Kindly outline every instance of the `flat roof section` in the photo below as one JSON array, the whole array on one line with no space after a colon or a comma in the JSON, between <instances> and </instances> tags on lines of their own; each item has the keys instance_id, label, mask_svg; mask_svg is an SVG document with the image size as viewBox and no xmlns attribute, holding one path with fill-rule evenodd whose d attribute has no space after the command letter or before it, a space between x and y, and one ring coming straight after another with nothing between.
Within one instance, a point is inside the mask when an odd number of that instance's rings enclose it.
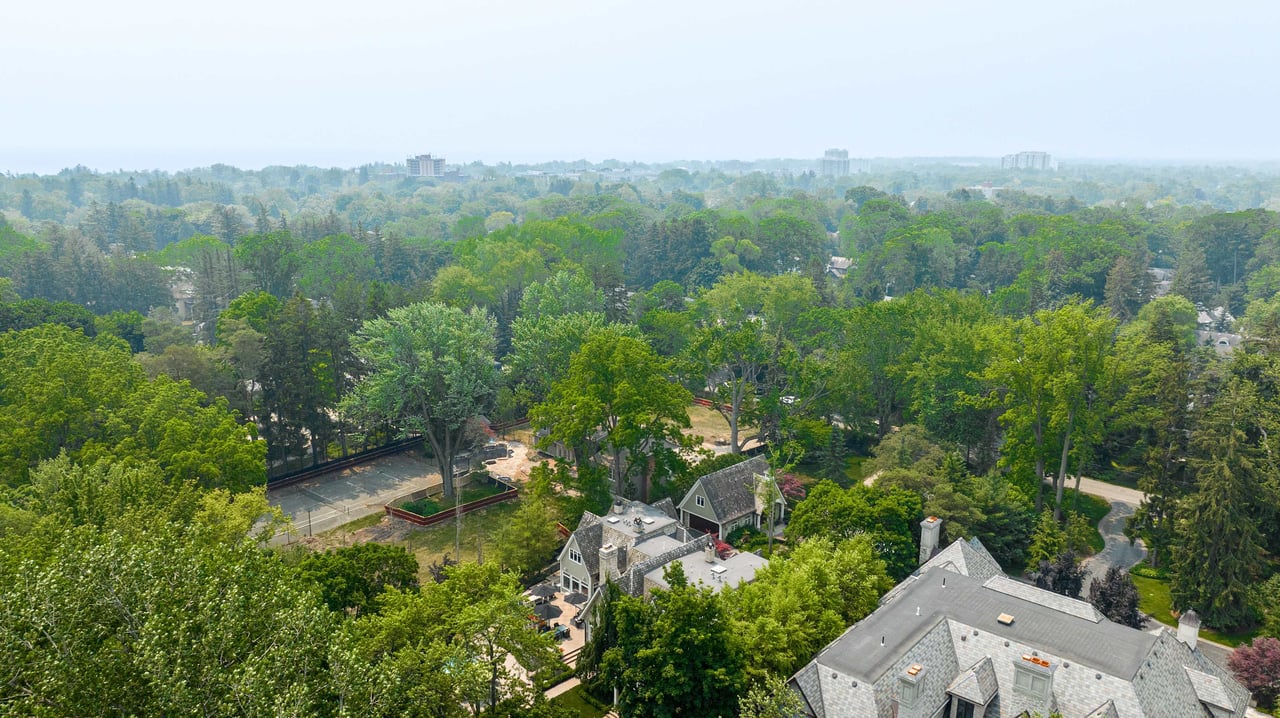
<instances>
[{"instance_id":1,"label":"flat roof section","mask_svg":"<svg viewBox=\"0 0 1280 718\"><path fill-rule=\"evenodd\" d=\"M818 662L864 680L876 680L940 621L949 620L1025 645L1034 646L1053 655L1125 679L1133 679L1158 637L1107 621L1098 622L1051 607L1045 606L1011 592L995 590L967 576L937 569L921 575L892 600L846 632L819 655ZM1011 625L1002 625L998 620L1002 613L1014 617Z\"/></svg>"}]
</instances>

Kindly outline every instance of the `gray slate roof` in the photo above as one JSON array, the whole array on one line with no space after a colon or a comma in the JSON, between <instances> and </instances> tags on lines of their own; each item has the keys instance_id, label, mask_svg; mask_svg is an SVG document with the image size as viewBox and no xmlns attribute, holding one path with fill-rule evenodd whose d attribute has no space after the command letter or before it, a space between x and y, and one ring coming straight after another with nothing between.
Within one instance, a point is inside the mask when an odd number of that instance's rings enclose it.
<instances>
[{"instance_id":1,"label":"gray slate roof","mask_svg":"<svg viewBox=\"0 0 1280 718\"><path fill-rule=\"evenodd\" d=\"M719 523L725 523L754 512L756 504L754 475L759 474L767 475L769 471L768 461L764 457L758 456L734 465L700 477L695 485L700 484Z\"/></svg>"},{"instance_id":2,"label":"gray slate roof","mask_svg":"<svg viewBox=\"0 0 1280 718\"><path fill-rule=\"evenodd\" d=\"M585 565L592 576L597 576L599 572L599 551L602 544L602 527L600 518L591 512L584 512L577 529L573 532L573 536L577 543Z\"/></svg>"},{"instance_id":3,"label":"gray slate roof","mask_svg":"<svg viewBox=\"0 0 1280 718\"><path fill-rule=\"evenodd\" d=\"M662 512L671 518L678 520L679 516L674 503L670 497L666 497L650 505L654 508Z\"/></svg>"},{"instance_id":4,"label":"gray slate roof","mask_svg":"<svg viewBox=\"0 0 1280 718\"><path fill-rule=\"evenodd\" d=\"M1024 590L1005 584L1010 579L994 577L983 581L958 573L953 569L925 571L902 582L874 613L853 626L819 653L811 664L818 670L798 673L790 684L804 693L811 715L886 715L894 699L896 677L915 661L926 666L922 697L939 706L949 693L973 700L989 694L988 718L1012 718L1028 711L1060 711L1072 718L1205 718L1208 705L1225 714L1244 716L1249 693L1200 651L1191 649L1165 628L1152 635L1094 617L1074 603L1064 603L1054 594L1030 587ZM1056 677L1047 702L1014 688L1014 669L1028 653L1052 659ZM1008 626L997 620L1001 613L1014 617Z\"/></svg>"},{"instance_id":5,"label":"gray slate roof","mask_svg":"<svg viewBox=\"0 0 1280 718\"><path fill-rule=\"evenodd\" d=\"M1192 669L1188 667L1183 667L1198 698L1203 702L1228 710L1233 710L1233 703L1222 682L1215 676Z\"/></svg>"},{"instance_id":6,"label":"gray slate roof","mask_svg":"<svg viewBox=\"0 0 1280 718\"><path fill-rule=\"evenodd\" d=\"M941 568L972 577L984 582L994 577L1005 575L998 563L975 537L967 541L958 539L944 549L935 553L931 559L920 567L916 573L920 574L935 568Z\"/></svg>"},{"instance_id":7,"label":"gray slate roof","mask_svg":"<svg viewBox=\"0 0 1280 718\"><path fill-rule=\"evenodd\" d=\"M1096 709L1090 712L1086 718L1119 718L1119 714L1117 709L1113 700L1108 699L1107 701Z\"/></svg>"},{"instance_id":8,"label":"gray slate roof","mask_svg":"<svg viewBox=\"0 0 1280 718\"><path fill-rule=\"evenodd\" d=\"M1041 646L1048 652L1120 677L1133 678L1156 640L1154 636L1107 621L1097 623L1028 600L989 589L973 578L945 571L931 571L921 576L891 602L885 604L856 626L859 630L847 632L823 652L820 661L850 675L868 680L877 680L886 668L903 655L940 621L951 619L967 626L1021 643ZM1000 614L1014 615L1013 625L1005 626L996 621Z\"/></svg>"},{"instance_id":9,"label":"gray slate roof","mask_svg":"<svg viewBox=\"0 0 1280 718\"><path fill-rule=\"evenodd\" d=\"M957 676L948 687L948 692L977 704L984 705L997 693L998 687L995 671L990 656L983 659L966 671Z\"/></svg>"}]
</instances>

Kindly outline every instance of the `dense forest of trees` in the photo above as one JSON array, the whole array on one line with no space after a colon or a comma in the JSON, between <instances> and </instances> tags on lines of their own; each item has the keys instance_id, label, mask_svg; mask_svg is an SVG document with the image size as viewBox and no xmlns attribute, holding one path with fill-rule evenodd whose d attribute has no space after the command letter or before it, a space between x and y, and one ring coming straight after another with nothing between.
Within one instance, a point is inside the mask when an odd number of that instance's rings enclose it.
<instances>
[{"instance_id":1,"label":"dense forest of trees","mask_svg":"<svg viewBox=\"0 0 1280 718\"><path fill-rule=\"evenodd\" d=\"M493 564L460 566L422 587L402 557L376 554L301 558L259 550L251 534L265 480L410 433L424 435L441 467L479 438L472 417L528 418L551 439L576 449L577 466L538 470L502 561L528 574L552 524L607 505L611 491L649 499L680 494L706 464L688 434L691 397L711 398L731 428L730 454L761 444L777 468L821 478L796 505L786 533L796 547L755 584L715 598L669 576L671 588L650 605L615 596L583 674L593 686L645 685L638 673L696 672L701 681L620 697L623 715L685 715L670 706L695 705L706 714L771 703L767 690L874 605L879 592L914 569L920 517L940 515L948 539L978 536L1008 571L1029 569L1054 590L1073 583L1074 553L1089 550L1076 488L1081 475L1130 483L1147 495L1127 531L1148 546L1150 567L1171 572L1175 609L1196 609L1210 627L1277 632L1280 545L1280 225L1280 179L1224 169L1073 168L1058 174L925 165L835 181L805 172L739 173L731 167L648 168L613 164L536 177L511 167L472 167L468 182L438 183L361 170L211 168L178 174L65 172L53 177L0 177L0 578L4 700L22 713L292 712L349 715L455 714L467 706L524 715L547 709L534 695L498 696L500 656L513 652L540 666L550 648L521 629L516 580ZM864 455L875 485L849 481L848 456ZM1117 617L1132 615L1119 578L1104 600ZM689 645L676 627L710 622L722 627ZM177 637L217 627L192 650ZM1220 354L1214 330L1239 334ZM602 450L606 466L588 463L588 446ZM457 613L465 625L421 619ZM194 595L164 592L177 581Z\"/></svg>"}]
</instances>

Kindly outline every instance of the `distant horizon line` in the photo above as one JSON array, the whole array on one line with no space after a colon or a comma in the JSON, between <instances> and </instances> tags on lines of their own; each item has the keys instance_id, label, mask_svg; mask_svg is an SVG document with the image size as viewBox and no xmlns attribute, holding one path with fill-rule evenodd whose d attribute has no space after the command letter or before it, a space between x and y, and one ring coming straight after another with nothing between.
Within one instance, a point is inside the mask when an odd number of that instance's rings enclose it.
<instances>
[{"instance_id":1,"label":"distant horizon line","mask_svg":"<svg viewBox=\"0 0 1280 718\"><path fill-rule=\"evenodd\" d=\"M1024 152L1045 152L1052 157L1055 164L1109 164L1139 167L1204 166L1241 167L1262 167L1280 165L1280 158L1204 157L1175 157L1165 158L1129 156L1083 155L1059 155L1049 150L1024 149L1000 154L884 155L855 155L851 150L849 159L876 162L954 164L961 162L999 162L1003 157ZM162 172L174 174L197 171L221 165L242 171L256 172L275 167L305 167L354 171L364 167L404 165L404 160L375 159L354 164L271 161L247 161L242 155L240 164L229 161L146 167L142 166L103 169L101 158L84 160L54 169L22 169L0 166L0 172L14 176L30 175L45 176L81 168L97 174ZM591 166L612 163L627 165L675 165L690 163L714 165L736 163L746 164L820 162L823 157L757 157L752 159L730 158L621 159L617 157L526 160L503 159L497 160L470 159L465 161L450 161L447 153L443 155L448 166L465 167L477 164L487 167L510 166L514 167L559 164L583 164ZM149 155L194 153L198 150L144 149L83 149L85 154L130 154ZM39 150L0 150L0 163L16 154L27 155L27 166L43 164L34 158L43 152ZM226 150L227 154L256 154L255 150ZM436 153L406 152L406 157ZM325 154L298 150L297 154ZM55 154L65 155L66 149ZM356 149L349 154L361 153Z\"/></svg>"}]
</instances>

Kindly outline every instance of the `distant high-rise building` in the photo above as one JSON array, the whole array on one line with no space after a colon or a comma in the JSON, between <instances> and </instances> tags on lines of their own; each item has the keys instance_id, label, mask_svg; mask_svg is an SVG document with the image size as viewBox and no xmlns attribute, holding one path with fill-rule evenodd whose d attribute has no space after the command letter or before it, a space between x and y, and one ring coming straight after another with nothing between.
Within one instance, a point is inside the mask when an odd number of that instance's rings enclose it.
<instances>
[{"instance_id":1,"label":"distant high-rise building","mask_svg":"<svg viewBox=\"0 0 1280 718\"><path fill-rule=\"evenodd\" d=\"M850 164L847 150L837 149L827 149L820 161L821 175L826 176L842 177L848 175L850 170Z\"/></svg>"},{"instance_id":2,"label":"distant high-rise building","mask_svg":"<svg viewBox=\"0 0 1280 718\"><path fill-rule=\"evenodd\" d=\"M1049 153L1036 151L1025 151L1004 156L1001 161L1001 169L1026 169L1049 170L1054 169L1052 157Z\"/></svg>"},{"instance_id":3,"label":"distant high-rise building","mask_svg":"<svg viewBox=\"0 0 1280 718\"><path fill-rule=\"evenodd\" d=\"M421 177L443 177L445 173L444 167L445 163L445 158L436 158L429 154L406 158L406 163L409 175Z\"/></svg>"}]
</instances>

